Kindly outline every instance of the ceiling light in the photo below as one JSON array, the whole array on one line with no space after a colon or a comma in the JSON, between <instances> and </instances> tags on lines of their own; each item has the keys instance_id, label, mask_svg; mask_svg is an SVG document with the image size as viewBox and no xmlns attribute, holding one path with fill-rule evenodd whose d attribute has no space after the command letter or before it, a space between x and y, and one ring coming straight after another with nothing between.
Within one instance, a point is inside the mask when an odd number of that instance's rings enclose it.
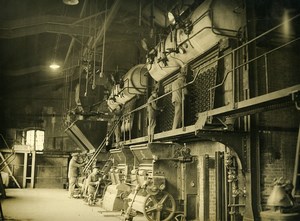
<instances>
[{"instance_id":1,"label":"ceiling light","mask_svg":"<svg viewBox=\"0 0 300 221\"><path fill-rule=\"evenodd\" d=\"M49 67L54 70L56 70L60 68L60 65L56 64L57 63L52 63Z\"/></svg>"},{"instance_id":2,"label":"ceiling light","mask_svg":"<svg viewBox=\"0 0 300 221\"><path fill-rule=\"evenodd\" d=\"M79 2L79 0L63 0L63 3L67 5L77 5Z\"/></svg>"}]
</instances>

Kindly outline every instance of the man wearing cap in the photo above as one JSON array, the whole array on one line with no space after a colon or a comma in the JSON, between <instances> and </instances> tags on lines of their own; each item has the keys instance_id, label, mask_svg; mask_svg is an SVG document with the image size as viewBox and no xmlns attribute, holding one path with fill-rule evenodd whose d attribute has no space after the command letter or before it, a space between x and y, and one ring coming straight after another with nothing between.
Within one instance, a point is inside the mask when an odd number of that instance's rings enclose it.
<instances>
[{"instance_id":1,"label":"man wearing cap","mask_svg":"<svg viewBox=\"0 0 300 221\"><path fill-rule=\"evenodd\" d=\"M181 126L182 126L182 108L184 97L187 93L187 91L186 87L184 87L186 79L185 78L187 71L187 65L183 66L178 74L178 78L172 83L172 103L174 107L174 117L173 122L172 129L175 129Z\"/></svg>"},{"instance_id":2,"label":"man wearing cap","mask_svg":"<svg viewBox=\"0 0 300 221\"><path fill-rule=\"evenodd\" d=\"M81 167L86 164L79 161L79 153L74 153L70 156L72 156L72 158L69 163L68 173L69 185L69 198L73 198L75 196L73 196L76 184L77 184L79 175L79 171L80 167Z\"/></svg>"},{"instance_id":3,"label":"man wearing cap","mask_svg":"<svg viewBox=\"0 0 300 221\"><path fill-rule=\"evenodd\" d=\"M95 196L97 188L97 185L99 185L99 169L96 167L94 167L91 173L88 177L86 182L88 190L89 205L90 204L94 204L94 200L97 198Z\"/></svg>"},{"instance_id":4,"label":"man wearing cap","mask_svg":"<svg viewBox=\"0 0 300 221\"><path fill-rule=\"evenodd\" d=\"M148 141L150 144L153 140L155 127L156 127L156 115L158 110L159 110L163 111L157 105L157 100L154 100L158 98L158 93L156 89L155 88L152 92L151 96L148 99L147 104L148 122Z\"/></svg>"}]
</instances>

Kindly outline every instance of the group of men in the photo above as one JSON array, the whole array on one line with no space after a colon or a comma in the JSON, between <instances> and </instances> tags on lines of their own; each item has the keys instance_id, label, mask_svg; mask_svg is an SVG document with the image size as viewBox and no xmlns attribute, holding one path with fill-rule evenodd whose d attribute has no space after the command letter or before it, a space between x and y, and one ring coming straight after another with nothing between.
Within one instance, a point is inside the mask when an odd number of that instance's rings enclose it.
<instances>
[{"instance_id":1,"label":"group of men","mask_svg":"<svg viewBox=\"0 0 300 221\"><path fill-rule=\"evenodd\" d=\"M181 126L182 126L183 112L182 113L184 102L184 98L187 93L187 90L185 86L186 82L187 66L183 66L178 74L177 79L173 82L171 86L172 94L172 103L174 107L174 115L172 128L173 130ZM163 109L158 107L157 104L158 92L158 88L155 88L152 92L150 97L149 97L147 102L148 124L148 141L152 143L154 136L154 132L156 125L156 118L158 111L163 111Z\"/></svg>"},{"instance_id":2,"label":"group of men","mask_svg":"<svg viewBox=\"0 0 300 221\"><path fill-rule=\"evenodd\" d=\"M80 176L80 171L82 167L86 165L86 162L83 161L79 153L74 153L71 155L72 157L69 163L68 173L69 185L69 198L77 198L76 194L75 193L76 186L80 186L79 181L78 183ZM99 180L99 170L97 167L93 167L92 171L83 182L80 189L80 194L86 195L89 198L91 198L96 199L95 194L97 194L96 191L100 181Z\"/></svg>"},{"instance_id":3,"label":"group of men","mask_svg":"<svg viewBox=\"0 0 300 221\"><path fill-rule=\"evenodd\" d=\"M177 78L172 84L172 103L174 107L174 117L173 122L172 129L176 129L182 125L183 114L182 113L184 101L184 96L187 94L186 83L187 66L183 66L178 74ZM156 119L158 111L162 111L164 110L157 105L158 92L158 88L155 88L152 92L147 102L148 134L148 142L152 142L154 137L154 132L156 125ZM69 170L68 174L69 182L69 198L74 198L75 189L78 184L78 180L80 175L80 168L84 166L86 163L81 161L79 153L74 153L69 163ZM97 190L97 186L99 185L99 169L96 167L94 167L92 172L88 176L82 184L81 191L89 197L94 196ZM122 109L121 105L116 108L115 113L114 122L117 124L122 113ZM120 127L116 125L115 131L116 143L119 143L121 134Z\"/></svg>"},{"instance_id":4,"label":"group of men","mask_svg":"<svg viewBox=\"0 0 300 221\"><path fill-rule=\"evenodd\" d=\"M187 66L185 65L181 67L181 68L178 74L177 79L173 82L171 86L172 94L172 103L174 107L174 116L172 128L173 130L182 126L183 113L182 110L183 110L184 98L187 93L187 90L185 86L186 82ZM154 132L156 125L156 119L158 111L163 111L162 107L161 109L157 104L158 92L159 87L155 87L155 88L151 93L147 101L147 108L148 130L148 141L152 143L154 136ZM112 121L115 126L114 128L115 142L118 145L120 141L121 133L121 129L119 120L122 115L123 110L124 106L120 103L115 102L112 97L110 99L110 105L116 106L112 111L114 115Z\"/></svg>"}]
</instances>

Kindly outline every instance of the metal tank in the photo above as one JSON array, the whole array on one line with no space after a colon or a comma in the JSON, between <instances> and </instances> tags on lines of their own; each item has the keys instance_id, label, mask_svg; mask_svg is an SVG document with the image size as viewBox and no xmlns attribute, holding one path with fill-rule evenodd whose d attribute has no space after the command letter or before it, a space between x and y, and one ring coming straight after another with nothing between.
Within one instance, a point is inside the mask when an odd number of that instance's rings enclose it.
<instances>
[{"instance_id":1,"label":"metal tank","mask_svg":"<svg viewBox=\"0 0 300 221\"><path fill-rule=\"evenodd\" d=\"M123 81L119 84L114 85L107 103L109 107L112 111L116 109L116 107L120 104L124 105L127 102L133 98L137 95L140 95L145 93L147 88L147 74L148 72L145 64L140 64L133 67L123 76L122 80Z\"/></svg>"},{"instance_id":2,"label":"metal tank","mask_svg":"<svg viewBox=\"0 0 300 221\"><path fill-rule=\"evenodd\" d=\"M169 34L166 39L159 43L152 52L153 59L148 62L147 67L149 72L153 79L159 81L165 78L184 65L203 54L213 47L218 45L221 40L230 37L236 38L242 25L243 19L242 21L241 11L243 7L242 1L220 0L207 0L194 10L192 14L187 18L179 23L174 25L173 29Z\"/></svg>"}]
</instances>

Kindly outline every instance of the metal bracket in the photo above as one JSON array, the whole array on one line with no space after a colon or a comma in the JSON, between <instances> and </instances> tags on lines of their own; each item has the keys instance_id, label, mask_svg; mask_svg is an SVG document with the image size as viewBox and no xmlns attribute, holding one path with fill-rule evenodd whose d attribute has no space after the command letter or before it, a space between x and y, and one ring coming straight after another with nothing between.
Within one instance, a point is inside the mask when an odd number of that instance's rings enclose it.
<instances>
[{"instance_id":1,"label":"metal bracket","mask_svg":"<svg viewBox=\"0 0 300 221\"><path fill-rule=\"evenodd\" d=\"M207 113L208 112L204 112L199 114L198 113L198 118L196 123L195 124L195 128L196 130L200 130L203 129L204 126L208 118Z\"/></svg>"},{"instance_id":2,"label":"metal bracket","mask_svg":"<svg viewBox=\"0 0 300 221\"><path fill-rule=\"evenodd\" d=\"M241 159L242 169L243 171L247 171L249 166L247 160L248 148L250 148L247 144L247 140L249 139L249 135L250 134L241 132L223 131L213 131L197 130L196 132L196 136L204 140L209 140L219 142L233 149L239 157L240 161Z\"/></svg>"}]
</instances>

